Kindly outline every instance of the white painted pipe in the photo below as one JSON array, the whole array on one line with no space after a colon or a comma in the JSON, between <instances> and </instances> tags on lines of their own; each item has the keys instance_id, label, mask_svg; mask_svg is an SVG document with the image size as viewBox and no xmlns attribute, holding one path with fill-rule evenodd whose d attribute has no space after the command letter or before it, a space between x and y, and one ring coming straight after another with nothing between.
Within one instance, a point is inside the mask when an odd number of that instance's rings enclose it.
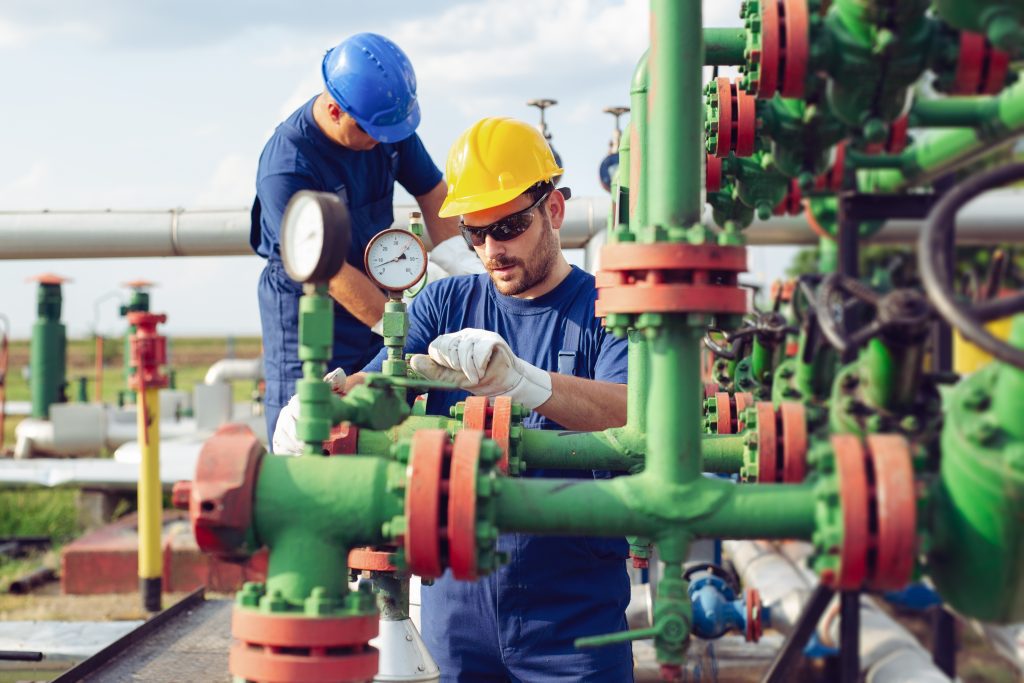
<instances>
[{"instance_id":1,"label":"white painted pipe","mask_svg":"<svg viewBox=\"0 0 1024 683\"><path fill-rule=\"evenodd\" d=\"M216 361L208 370L204 380L205 384L213 384L219 382L229 383L233 381L244 380L252 380L257 381L263 378L263 362L261 357L247 359L227 358Z\"/></svg>"},{"instance_id":2,"label":"white painted pipe","mask_svg":"<svg viewBox=\"0 0 1024 683\"><path fill-rule=\"evenodd\" d=\"M745 585L758 588L763 604L771 609L772 627L785 633L791 631L817 581L816 576L801 561L811 554L812 547L805 543L785 543L783 552L774 544L762 541L725 541L723 546ZM861 601L860 662L864 679L870 683L949 683L950 679L933 664L930 653L908 632L884 613L870 597L862 596ZM819 635L825 644L834 644L838 639L839 620L835 618L835 603L819 624Z\"/></svg>"}]
</instances>

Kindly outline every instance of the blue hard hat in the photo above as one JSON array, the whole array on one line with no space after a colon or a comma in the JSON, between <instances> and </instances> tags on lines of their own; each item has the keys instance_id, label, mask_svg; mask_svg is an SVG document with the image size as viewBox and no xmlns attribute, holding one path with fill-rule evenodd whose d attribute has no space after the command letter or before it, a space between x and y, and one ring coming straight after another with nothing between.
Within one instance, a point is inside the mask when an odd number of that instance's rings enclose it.
<instances>
[{"instance_id":1,"label":"blue hard hat","mask_svg":"<svg viewBox=\"0 0 1024 683\"><path fill-rule=\"evenodd\" d=\"M343 110L351 116L374 139L381 142L397 142L411 135L420 123L420 112L416 95L416 77L408 57L395 43L380 35L372 33L361 33L352 36L327 52L322 63L322 73L327 90Z\"/></svg>"}]
</instances>

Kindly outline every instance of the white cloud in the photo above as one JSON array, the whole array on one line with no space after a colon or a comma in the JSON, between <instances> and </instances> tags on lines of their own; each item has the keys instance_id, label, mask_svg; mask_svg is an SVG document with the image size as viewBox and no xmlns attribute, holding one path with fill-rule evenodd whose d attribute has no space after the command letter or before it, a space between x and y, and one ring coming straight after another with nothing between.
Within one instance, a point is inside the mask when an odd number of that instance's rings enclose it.
<instances>
[{"instance_id":1,"label":"white cloud","mask_svg":"<svg viewBox=\"0 0 1024 683\"><path fill-rule=\"evenodd\" d=\"M96 41L101 37L95 28L85 23L79 22L63 21L45 25L37 25L33 26L22 24L0 16L0 49L17 49L50 41L59 45L61 41L74 40Z\"/></svg>"}]
</instances>

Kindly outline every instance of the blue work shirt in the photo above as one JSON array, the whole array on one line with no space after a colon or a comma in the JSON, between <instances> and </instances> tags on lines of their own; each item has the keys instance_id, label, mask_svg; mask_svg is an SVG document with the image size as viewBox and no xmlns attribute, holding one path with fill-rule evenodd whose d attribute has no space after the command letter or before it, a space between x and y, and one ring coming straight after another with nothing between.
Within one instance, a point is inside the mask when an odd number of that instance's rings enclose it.
<instances>
[{"instance_id":1,"label":"blue work shirt","mask_svg":"<svg viewBox=\"0 0 1024 683\"><path fill-rule=\"evenodd\" d=\"M434 188L443 177L416 134L394 144L379 144L369 151L353 151L326 137L313 118L313 97L278 126L260 156L250 236L252 248L268 261L259 282L259 299L263 334L268 432L272 434L278 411L294 392L294 382L301 377L301 364L298 358L298 303L302 286L288 277L280 260L280 222L288 202L297 191L305 189L335 193L345 202L352 219L352 236L347 262L363 270L363 253L370 238L393 223L393 191L396 180L413 196L421 196ZM362 367L381 348L382 340L341 306L334 305L334 347L330 368L342 367L349 374Z\"/></svg>"},{"instance_id":2,"label":"blue work shirt","mask_svg":"<svg viewBox=\"0 0 1024 683\"><path fill-rule=\"evenodd\" d=\"M581 651L572 646L575 638L625 630L624 610L631 596L625 562L629 549L625 539L559 537L509 533L498 538L498 550L509 553L510 561L496 572L474 583L454 581L448 573L422 592L424 640L441 668L443 681L528 681L568 680L620 682L632 680L631 648L628 643ZM627 343L606 332L594 312L596 293L594 277L575 267L553 291L532 300L500 295L487 274L447 278L428 285L409 307L410 326L405 351L426 354L430 342L440 335L472 327L500 333L516 356L542 369L613 383L627 382ZM463 391L430 391L426 412L447 415L449 407L469 395ZM561 429L559 424L533 411L523 421L528 428ZM529 470L522 476L591 477L591 472ZM383 350L364 370L379 371L386 354Z\"/></svg>"}]
</instances>

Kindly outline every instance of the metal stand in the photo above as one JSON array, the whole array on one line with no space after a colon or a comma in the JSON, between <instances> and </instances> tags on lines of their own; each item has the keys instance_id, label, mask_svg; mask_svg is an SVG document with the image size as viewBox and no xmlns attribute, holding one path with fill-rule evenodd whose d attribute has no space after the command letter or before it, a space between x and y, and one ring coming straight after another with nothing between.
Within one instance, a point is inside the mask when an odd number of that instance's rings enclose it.
<instances>
[{"instance_id":1,"label":"metal stand","mask_svg":"<svg viewBox=\"0 0 1024 683\"><path fill-rule=\"evenodd\" d=\"M840 683L857 683L860 672L859 649L860 611L860 591L843 591L840 595L840 651L839 655L840 677Z\"/></svg>"},{"instance_id":2,"label":"metal stand","mask_svg":"<svg viewBox=\"0 0 1024 683\"><path fill-rule=\"evenodd\" d=\"M795 680L791 673L793 668L802 657L803 651L815 629L822 614L829 604L834 594L832 587L819 583L811 595L792 632L776 655L763 679L763 683L779 683Z\"/></svg>"}]
</instances>

